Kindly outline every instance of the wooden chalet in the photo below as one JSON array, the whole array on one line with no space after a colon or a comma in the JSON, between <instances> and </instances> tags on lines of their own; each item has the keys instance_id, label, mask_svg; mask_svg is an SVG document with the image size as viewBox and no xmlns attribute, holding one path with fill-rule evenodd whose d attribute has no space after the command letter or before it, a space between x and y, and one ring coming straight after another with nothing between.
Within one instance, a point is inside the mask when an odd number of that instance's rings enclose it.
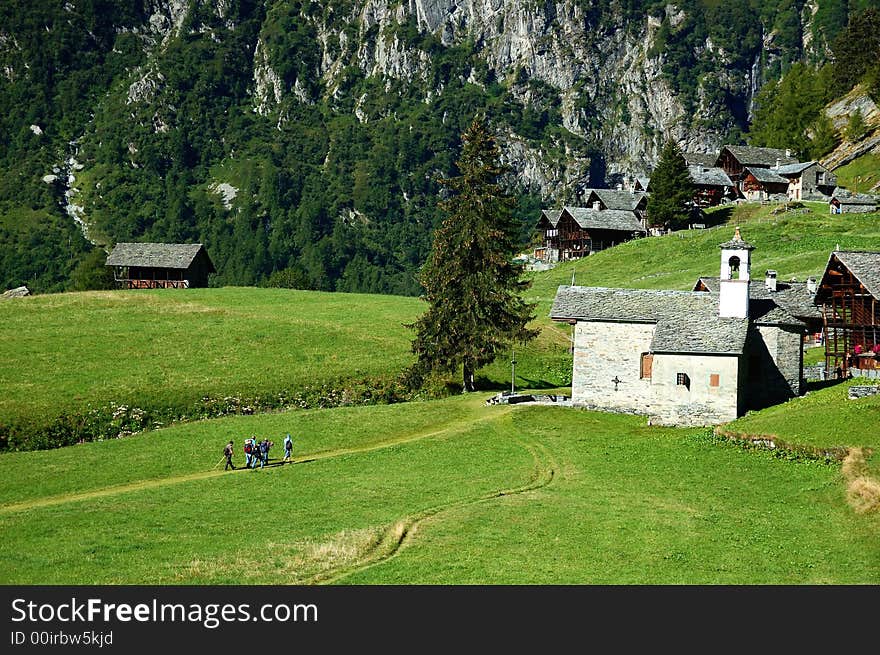
<instances>
[{"instance_id":1,"label":"wooden chalet","mask_svg":"<svg viewBox=\"0 0 880 655\"><path fill-rule=\"evenodd\" d=\"M716 167L697 165L689 165L688 169L695 188L694 199L695 205L699 207L717 206L725 199L734 199L736 195L736 187L724 170Z\"/></svg>"},{"instance_id":2,"label":"wooden chalet","mask_svg":"<svg viewBox=\"0 0 880 655\"><path fill-rule=\"evenodd\" d=\"M114 267L114 277L119 288L130 289L208 287L208 274L215 272L214 266L202 244L128 243L118 243L107 258L106 265Z\"/></svg>"},{"instance_id":3,"label":"wooden chalet","mask_svg":"<svg viewBox=\"0 0 880 655\"><path fill-rule=\"evenodd\" d=\"M586 194L588 207L598 211L613 210L634 212L641 220L647 207L648 195L643 191L632 191L616 189L587 189Z\"/></svg>"},{"instance_id":4,"label":"wooden chalet","mask_svg":"<svg viewBox=\"0 0 880 655\"><path fill-rule=\"evenodd\" d=\"M753 169L760 168L768 169L773 167L797 163L797 159L791 155L791 151L771 148L726 145L722 147L714 166L721 168L738 187L745 176L746 167Z\"/></svg>"},{"instance_id":5,"label":"wooden chalet","mask_svg":"<svg viewBox=\"0 0 880 655\"><path fill-rule=\"evenodd\" d=\"M577 259L635 238L642 237L646 233L643 222L633 210L600 209L576 207L564 207L559 213L554 225L553 220L556 216L556 212L548 212L546 217L543 212L539 224L544 226L544 253L556 253L556 260Z\"/></svg>"},{"instance_id":6,"label":"wooden chalet","mask_svg":"<svg viewBox=\"0 0 880 655\"><path fill-rule=\"evenodd\" d=\"M816 293L815 302L822 307L826 365L826 370L829 374L839 368L844 373L849 369L880 369L880 252L834 251L830 256Z\"/></svg>"},{"instance_id":7,"label":"wooden chalet","mask_svg":"<svg viewBox=\"0 0 880 655\"><path fill-rule=\"evenodd\" d=\"M558 238L559 233L557 226L562 213L561 209L557 210L542 210L537 229L541 232L543 239L541 244L534 251L535 258L542 261L554 262L559 261Z\"/></svg>"},{"instance_id":8,"label":"wooden chalet","mask_svg":"<svg viewBox=\"0 0 880 655\"><path fill-rule=\"evenodd\" d=\"M747 200L766 200L775 199L788 200L789 180L777 174L774 170L760 167L745 167L743 171L740 191Z\"/></svg>"}]
</instances>

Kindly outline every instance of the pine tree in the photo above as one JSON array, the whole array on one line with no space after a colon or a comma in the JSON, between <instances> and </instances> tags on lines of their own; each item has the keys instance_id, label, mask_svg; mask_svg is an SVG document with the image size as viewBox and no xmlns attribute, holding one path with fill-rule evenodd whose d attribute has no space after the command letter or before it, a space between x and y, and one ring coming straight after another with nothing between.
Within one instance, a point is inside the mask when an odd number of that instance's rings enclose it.
<instances>
[{"instance_id":1,"label":"pine tree","mask_svg":"<svg viewBox=\"0 0 880 655\"><path fill-rule=\"evenodd\" d=\"M647 206L648 221L653 226L661 226L667 228L678 228L687 223L695 191L693 182L687 167L687 163L676 143L670 140L663 148L658 164L652 173L650 181L651 193Z\"/></svg>"},{"instance_id":2,"label":"pine tree","mask_svg":"<svg viewBox=\"0 0 880 655\"><path fill-rule=\"evenodd\" d=\"M411 326L417 331L411 347L419 359L413 370L420 375L433 371L451 373L461 367L464 391L473 391L475 370L491 362L514 343L521 343L536 337L539 332L527 328L534 305L525 303L519 294L531 284L520 279L520 269L512 263L517 247L517 226L512 212L515 201L501 189L498 180L504 169L500 162L500 148L481 119L476 119L462 135L463 151L457 165L460 175L442 181L449 192L448 198L439 202L438 206L447 216L435 232L433 244L427 260L418 277L425 290L423 298L428 304L427 312Z\"/></svg>"}]
</instances>

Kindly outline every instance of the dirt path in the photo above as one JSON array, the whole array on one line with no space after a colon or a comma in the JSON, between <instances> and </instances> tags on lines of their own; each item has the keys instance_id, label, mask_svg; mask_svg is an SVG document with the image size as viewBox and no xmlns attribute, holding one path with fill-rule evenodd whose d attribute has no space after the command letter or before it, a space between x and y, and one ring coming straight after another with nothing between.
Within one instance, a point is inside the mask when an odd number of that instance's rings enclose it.
<instances>
[{"instance_id":1,"label":"dirt path","mask_svg":"<svg viewBox=\"0 0 880 655\"><path fill-rule=\"evenodd\" d=\"M323 572L305 581L304 584L334 584L346 577L358 572L385 562L399 554L403 548L410 544L416 531L427 522L438 518L443 515L465 507L489 502L508 496L527 493L546 487L553 482L559 470L559 466L553 455L543 444L536 442L528 442L515 437L511 437L532 455L533 463L532 474L527 482L517 487L503 489L483 494L479 496L429 508L401 520L389 527L375 545L364 556L359 562L341 569Z\"/></svg>"},{"instance_id":2,"label":"dirt path","mask_svg":"<svg viewBox=\"0 0 880 655\"><path fill-rule=\"evenodd\" d=\"M0 507L0 516L40 508L62 504L96 499L121 494L135 492L194 481L214 478L220 476L244 473L250 469L238 468L234 471L212 470L195 472L161 479L145 480L88 491L50 496L7 505ZM475 424L499 420L511 411L512 407L504 407L485 417L474 419L468 417L446 424L442 429L408 434L390 439L361 446L324 451L304 455L293 459L292 464L310 462L352 454L363 453L441 436L450 435L467 430Z\"/></svg>"}]
</instances>

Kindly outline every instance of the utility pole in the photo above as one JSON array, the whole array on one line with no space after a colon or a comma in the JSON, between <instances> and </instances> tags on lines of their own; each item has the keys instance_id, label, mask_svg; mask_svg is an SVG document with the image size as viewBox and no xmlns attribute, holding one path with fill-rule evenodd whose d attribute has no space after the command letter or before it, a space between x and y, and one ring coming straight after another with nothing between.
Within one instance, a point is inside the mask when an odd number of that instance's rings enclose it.
<instances>
[{"instance_id":1,"label":"utility pole","mask_svg":"<svg viewBox=\"0 0 880 655\"><path fill-rule=\"evenodd\" d=\"M511 395L513 395L515 391L515 366L516 362L515 357L515 350L512 350L511 363Z\"/></svg>"}]
</instances>

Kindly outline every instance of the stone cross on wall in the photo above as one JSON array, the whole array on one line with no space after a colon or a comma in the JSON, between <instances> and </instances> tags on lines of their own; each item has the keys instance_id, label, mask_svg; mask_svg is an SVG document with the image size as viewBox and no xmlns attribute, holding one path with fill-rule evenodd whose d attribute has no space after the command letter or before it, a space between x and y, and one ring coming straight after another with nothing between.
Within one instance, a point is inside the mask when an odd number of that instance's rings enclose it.
<instances>
[{"instance_id":1,"label":"stone cross on wall","mask_svg":"<svg viewBox=\"0 0 880 655\"><path fill-rule=\"evenodd\" d=\"M621 382L615 374L615 379L614 377L611 381L614 383L615 387L615 391L619 390L618 389L618 384Z\"/></svg>"}]
</instances>

